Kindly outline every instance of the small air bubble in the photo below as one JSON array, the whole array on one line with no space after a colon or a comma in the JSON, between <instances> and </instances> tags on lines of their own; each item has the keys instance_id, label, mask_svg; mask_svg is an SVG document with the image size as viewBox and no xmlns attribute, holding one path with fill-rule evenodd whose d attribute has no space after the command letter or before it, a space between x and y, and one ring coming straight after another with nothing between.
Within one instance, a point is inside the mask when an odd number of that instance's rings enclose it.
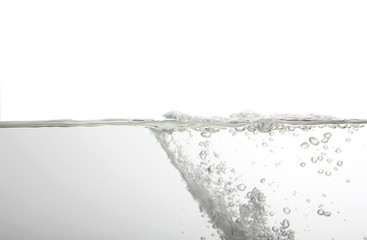
<instances>
[{"instance_id":1,"label":"small air bubble","mask_svg":"<svg viewBox=\"0 0 367 240\"><path fill-rule=\"evenodd\" d=\"M333 168L335 169L333 170L338 171L338 168L336 167Z\"/></svg>"},{"instance_id":2,"label":"small air bubble","mask_svg":"<svg viewBox=\"0 0 367 240\"><path fill-rule=\"evenodd\" d=\"M325 145L322 147L326 150L329 148L327 147L329 146Z\"/></svg>"},{"instance_id":3,"label":"small air bubble","mask_svg":"<svg viewBox=\"0 0 367 240\"><path fill-rule=\"evenodd\" d=\"M308 203L312 201L309 199L306 200Z\"/></svg>"},{"instance_id":4,"label":"small air bubble","mask_svg":"<svg viewBox=\"0 0 367 240\"><path fill-rule=\"evenodd\" d=\"M342 150L339 148L338 147L335 151L336 153L340 153Z\"/></svg>"},{"instance_id":5,"label":"small air bubble","mask_svg":"<svg viewBox=\"0 0 367 240\"><path fill-rule=\"evenodd\" d=\"M328 132L324 134L324 137L329 138L333 135L329 132Z\"/></svg>"},{"instance_id":6,"label":"small air bubble","mask_svg":"<svg viewBox=\"0 0 367 240\"><path fill-rule=\"evenodd\" d=\"M284 219L281 223L283 229L285 229L289 228L290 224L288 219Z\"/></svg>"},{"instance_id":7,"label":"small air bubble","mask_svg":"<svg viewBox=\"0 0 367 240\"><path fill-rule=\"evenodd\" d=\"M318 156L317 160L320 161L324 160L323 159L323 157L322 156Z\"/></svg>"},{"instance_id":8,"label":"small air bubble","mask_svg":"<svg viewBox=\"0 0 367 240\"><path fill-rule=\"evenodd\" d=\"M274 216L274 213L272 212L269 213L270 216Z\"/></svg>"},{"instance_id":9,"label":"small air bubble","mask_svg":"<svg viewBox=\"0 0 367 240\"><path fill-rule=\"evenodd\" d=\"M310 137L309 140L310 143L314 145L318 145L319 144L319 140L315 137Z\"/></svg>"},{"instance_id":10,"label":"small air bubble","mask_svg":"<svg viewBox=\"0 0 367 240\"><path fill-rule=\"evenodd\" d=\"M320 208L317 212L317 214L321 216L324 215L324 211L321 209Z\"/></svg>"},{"instance_id":11,"label":"small air bubble","mask_svg":"<svg viewBox=\"0 0 367 240\"><path fill-rule=\"evenodd\" d=\"M244 191L246 188L247 187L243 184L239 184L238 186L237 184L237 189L241 191Z\"/></svg>"},{"instance_id":12,"label":"small air bubble","mask_svg":"<svg viewBox=\"0 0 367 240\"><path fill-rule=\"evenodd\" d=\"M206 237L202 237L199 239L203 240L206 240Z\"/></svg>"},{"instance_id":13,"label":"small air bubble","mask_svg":"<svg viewBox=\"0 0 367 240\"><path fill-rule=\"evenodd\" d=\"M320 141L323 143L327 143L329 140L329 138L324 138Z\"/></svg>"},{"instance_id":14,"label":"small air bubble","mask_svg":"<svg viewBox=\"0 0 367 240\"><path fill-rule=\"evenodd\" d=\"M319 174L323 174L324 172L324 170L323 169L319 169L318 172Z\"/></svg>"},{"instance_id":15,"label":"small air bubble","mask_svg":"<svg viewBox=\"0 0 367 240\"><path fill-rule=\"evenodd\" d=\"M305 149L307 149L309 147L309 143L305 142L301 144L301 147Z\"/></svg>"},{"instance_id":16,"label":"small air bubble","mask_svg":"<svg viewBox=\"0 0 367 240\"><path fill-rule=\"evenodd\" d=\"M350 142L352 140L350 138L346 138L346 142Z\"/></svg>"},{"instance_id":17,"label":"small air bubble","mask_svg":"<svg viewBox=\"0 0 367 240\"><path fill-rule=\"evenodd\" d=\"M332 161L331 157L330 159L329 157L327 160L328 163L331 163Z\"/></svg>"},{"instance_id":18,"label":"small air bubble","mask_svg":"<svg viewBox=\"0 0 367 240\"><path fill-rule=\"evenodd\" d=\"M202 131L201 136L205 138L210 138L212 134L211 132L203 132Z\"/></svg>"},{"instance_id":19,"label":"small air bubble","mask_svg":"<svg viewBox=\"0 0 367 240\"><path fill-rule=\"evenodd\" d=\"M329 217L331 216L331 212L327 211L325 211L324 214L324 216Z\"/></svg>"},{"instance_id":20,"label":"small air bubble","mask_svg":"<svg viewBox=\"0 0 367 240\"><path fill-rule=\"evenodd\" d=\"M301 167L305 167L306 165L305 161L304 163L303 161L300 165Z\"/></svg>"},{"instance_id":21,"label":"small air bubble","mask_svg":"<svg viewBox=\"0 0 367 240\"><path fill-rule=\"evenodd\" d=\"M262 144L263 147L267 147L268 145L268 143L264 142Z\"/></svg>"},{"instance_id":22,"label":"small air bubble","mask_svg":"<svg viewBox=\"0 0 367 240\"><path fill-rule=\"evenodd\" d=\"M199 155L202 160L205 160L207 156L207 152L204 150L202 150Z\"/></svg>"},{"instance_id":23,"label":"small air bubble","mask_svg":"<svg viewBox=\"0 0 367 240\"><path fill-rule=\"evenodd\" d=\"M290 214L291 212L291 211L288 207L284 207L286 208L283 208L283 212L286 214Z\"/></svg>"},{"instance_id":24,"label":"small air bubble","mask_svg":"<svg viewBox=\"0 0 367 240\"><path fill-rule=\"evenodd\" d=\"M347 181L345 182L350 183L350 180L348 179L345 180Z\"/></svg>"},{"instance_id":25,"label":"small air bubble","mask_svg":"<svg viewBox=\"0 0 367 240\"><path fill-rule=\"evenodd\" d=\"M278 232L279 231L277 227L273 226L272 229L274 232Z\"/></svg>"},{"instance_id":26,"label":"small air bubble","mask_svg":"<svg viewBox=\"0 0 367 240\"><path fill-rule=\"evenodd\" d=\"M260 180L260 183L265 183L266 179L264 178Z\"/></svg>"},{"instance_id":27,"label":"small air bubble","mask_svg":"<svg viewBox=\"0 0 367 240\"><path fill-rule=\"evenodd\" d=\"M330 176L331 174L331 172L330 171L326 171L325 174L326 176Z\"/></svg>"},{"instance_id":28,"label":"small air bubble","mask_svg":"<svg viewBox=\"0 0 367 240\"><path fill-rule=\"evenodd\" d=\"M343 161L338 161L337 164L338 166L342 166L343 165Z\"/></svg>"},{"instance_id":29,"label":"small air bubble","mask_svg":"<svg viewBox=\"0 0 367 240\"><path fill-rule=\"evenodd\" d=\"M316 163L317 163L317 158L313 157L311 158L311 162Z\"/></svg>"}]
</instances>

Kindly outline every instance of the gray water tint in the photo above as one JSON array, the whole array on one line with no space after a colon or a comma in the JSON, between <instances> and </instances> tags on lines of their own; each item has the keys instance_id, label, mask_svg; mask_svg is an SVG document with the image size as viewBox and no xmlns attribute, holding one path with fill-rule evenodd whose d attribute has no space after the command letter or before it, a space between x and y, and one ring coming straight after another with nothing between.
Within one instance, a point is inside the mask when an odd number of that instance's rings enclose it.
<instances>
[{"instance_id":1,"label":"gray water tint","mask_svg":"<svg viewBox=\"0 0 367 240\"><path fill-rule=\"evenodd\" d=\"M208 225L214 230L211 235L202 236L203 239L250 239L363 239L366 233L363 217L367 213L360 202L355 202L356 197L366 202L367 194L363 187L357 191L354 186L362 186L367 182L359 164L363 161L354 161L344 154L351 151L349 145L360 142L361 137L366 140L363 129L366 120L341 120L330 117L318 116L280 116L266 117L256 114L235 114L228 118L200 118L174 112L165 115L167 120L156 121L152 120L126 120L74 121L69 120L20 122L1 122L0 127L65 127L114 125L143 126L151 130L186 183L189 191L200 207L203 215L208 218ZM367 153L360 150L359 156L365 157Z\"/></svg>"}]
</instances>

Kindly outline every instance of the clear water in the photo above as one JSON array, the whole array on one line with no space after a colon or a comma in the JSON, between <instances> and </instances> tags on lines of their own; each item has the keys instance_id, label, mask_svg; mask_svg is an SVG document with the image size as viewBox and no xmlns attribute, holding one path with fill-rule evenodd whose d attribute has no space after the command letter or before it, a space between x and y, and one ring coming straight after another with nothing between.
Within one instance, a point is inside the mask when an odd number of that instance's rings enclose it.
<instances>
[{"instance_id":1,"label":"clear water","mask_svg":"<svg viewBox=\"0 0 367 240\"><path fill-rule=\"evenodd\" d=\"M124 120L118 119L95 121L76 121L64 120L41 122L0 122L0 127L7 128L28 127L62 127L120 125L146 127L156 138L180 176L184 180L187 190L200 208L198 214L206 223L206 227L196 239L207 239L247 240L294 239L367 239L367 226L364 218L367 214L367 178L365 173L367 165L366 159L367 155L365 120L342 120L326 116L296 116L286 115L266 117L253 113L245 113L235 114L228 118L199 118L176 112L165 114L165 120Z\"/></svg>"}]
</instances>

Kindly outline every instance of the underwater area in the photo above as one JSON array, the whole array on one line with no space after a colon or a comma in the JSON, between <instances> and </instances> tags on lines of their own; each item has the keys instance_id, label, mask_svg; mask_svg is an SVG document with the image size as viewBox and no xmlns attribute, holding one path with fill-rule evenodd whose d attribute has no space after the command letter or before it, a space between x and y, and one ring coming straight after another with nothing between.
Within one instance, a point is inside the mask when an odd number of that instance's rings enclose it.
<instances>
[{"instance_id":1,"label":"underwater area","mask_svg":"<svg viewBox=\"0 0 367 240\"><path fill-rule=\"evenodd\" d=\"M310 115L305 116L289 115L264 116L259 114L246 112L234 114L227 118L221 117L201 118L177 112L169 112L163 120L140 119L113 119L86 121L61 120L16 122L0 122L0 192L0 239L186 239L267 240L284 239L293 240L326 239L343 240L347 239L366 240L367 236L365 217L367 213L367 180L366 173L367 143L366 121L357 119L345 120L328 116Z\"/></svg>"}]
</instances>

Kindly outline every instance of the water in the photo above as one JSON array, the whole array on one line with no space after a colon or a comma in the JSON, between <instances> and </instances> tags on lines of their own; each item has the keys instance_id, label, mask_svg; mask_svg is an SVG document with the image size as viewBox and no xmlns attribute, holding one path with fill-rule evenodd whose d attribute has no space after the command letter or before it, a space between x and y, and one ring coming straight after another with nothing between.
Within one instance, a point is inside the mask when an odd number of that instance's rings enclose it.
<instances>
[{"instance_id":1,"label":"water","mask_svg":"<svg viewBox=\"0 0 367 240\"><path fill-rule=\"evenodd\" d=\"M228 118L199 118L176 112L171 112L165 115L166 120L123 120L115 119L96 121L77 121L63 120L43 122L8 122L0 123L0 127L8 128L27 127L65 127L110 125L139 126L148 128L165 151L176 171L185 182L187 190L200 208L197 214L203 216L208 226L197 239L225 239L229 240L246 239L250 240L269 239L363 239L367 235L365 222L367 197L365 170L367 166L365 159L367 155L365 120L340 120L332 117L311 115L305 116L282 115L267 117L253 113L234 114Z\"/></svg>"}]
</instances>

